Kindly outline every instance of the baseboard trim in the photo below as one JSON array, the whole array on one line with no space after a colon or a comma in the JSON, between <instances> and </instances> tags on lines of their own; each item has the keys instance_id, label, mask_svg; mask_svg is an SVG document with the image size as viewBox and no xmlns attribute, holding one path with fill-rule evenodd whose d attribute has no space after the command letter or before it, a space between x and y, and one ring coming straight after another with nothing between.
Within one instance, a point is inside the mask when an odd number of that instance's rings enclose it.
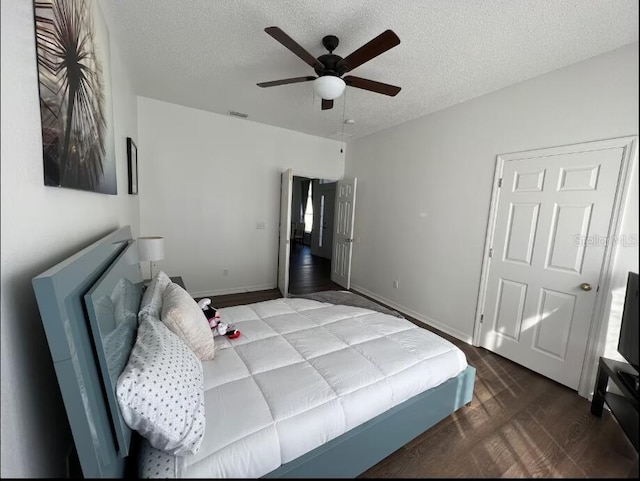
<instances>
[{"instance_id":1,"label":"baseboard trim","mask_svg":"<svg viewBox=\"0 0 640 481\"><path fill-rule=\"evenodd\" d=\"M236 288L222 289L210 291L197 291L195 292L189 291L190 295L195 298L211 296L217 296L233 294L245 293L266 290L274 289L277 287L273 284L266 284L264 285L260 285L241 287Z\"/></svg>"},{"instance_id":2,"label":"baseboard trim","mask_svg":"<svg viewBox=\"0 0 640 481\"><path fill-rule=\"evenodd\" d=\"M420 322L443 332L471 345L472 343L472 336L468 334L453 329L437 321L386 298L355 284L351 284L351 289L357 291L382 303L400 312L408 315Z\"/></svg>"}]
</instances>

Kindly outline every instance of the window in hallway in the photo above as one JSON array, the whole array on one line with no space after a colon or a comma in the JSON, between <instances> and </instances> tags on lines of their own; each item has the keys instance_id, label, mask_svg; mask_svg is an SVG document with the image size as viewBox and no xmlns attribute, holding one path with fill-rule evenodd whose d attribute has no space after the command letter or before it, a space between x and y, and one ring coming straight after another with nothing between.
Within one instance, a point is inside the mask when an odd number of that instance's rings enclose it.
<instances>
[{"instance_id":1,"label":"window in hallway","mask_svg":"<svg viewBox=\"0 0 640 481\"><path fill-rule=\"evenodd\" d=\"M312 185L310 182L309 186L306 210L304 214L305 230L306 233L310 233L312 231L313 217L312 188Z\"/></svg>"}]
</instances>

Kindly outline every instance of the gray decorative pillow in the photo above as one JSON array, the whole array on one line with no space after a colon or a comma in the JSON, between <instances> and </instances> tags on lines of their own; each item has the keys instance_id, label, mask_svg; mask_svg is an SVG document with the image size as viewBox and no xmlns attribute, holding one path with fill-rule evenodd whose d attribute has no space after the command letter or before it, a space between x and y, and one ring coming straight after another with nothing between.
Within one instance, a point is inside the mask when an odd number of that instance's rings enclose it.
<instances>
[{"instance_id":1,"label":"gray decorative pillow","mask_svg":"<svg viewBox=\"0 0 640 481\"><path fill-rule=\"evenodd\" d=\"M201 361L214 359L215 347L213 335L206 316L195 300L179 285L172 283L163 292L161 319L169 329L180 337L191 349Z\"/></svg>"},{"instance_id":2,"label":"gray decorative pillow","mask_svg":"<svg viewBox=\"0 0 640 481\"><path fill-rule=\"evenodd\" d=\"M137 338L126 367L118 379L116 388L118 401L124 420L130 428L139 432L153 447L178 456L197 453L203 438L205 427L204 393L202 364L188 347L160 321L147 318L139 325Z\"/></svg>"},{"instance_id":3,"label":"gray decorative pillow","mask_svg":"<svg viewBox=\"0 0 640 481\"><path fill-rule=\"evenodd\" d=\"M146 315L159 319L162 307L162 296L166 287L172 283L172 282L168 275L161 271L156 274L147 287L140 303L140 309L138 315L139 322L141 322Z\"/></svg>"}]
</instances>

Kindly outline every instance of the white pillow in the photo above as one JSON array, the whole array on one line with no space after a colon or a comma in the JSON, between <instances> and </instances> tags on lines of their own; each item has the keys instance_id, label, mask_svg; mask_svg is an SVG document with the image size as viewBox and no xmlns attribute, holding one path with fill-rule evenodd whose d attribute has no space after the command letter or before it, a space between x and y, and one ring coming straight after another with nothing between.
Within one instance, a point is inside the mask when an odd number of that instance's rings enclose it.
<instances>
[{"instance_id":1,"label":"white pillow","mask_svg":"<svg viewBox=\"0 0 640 481\"><path fill-rule=\"evenodd\" d=\"M179 285L172 283L163 292L161 319L169 329L180 337L192 350L201 361L213 360L215 351L214 338L206 316L195 300Z\"/></svg>"},{"instance_id":2,"label":"white pillow","mask_svg":"<svg viewBox=\"0 0 640 481\"><path fill-rule=\"evenodd\" d=\"M202 364L188 347L160 321L149 318L143 320L138 329L137 339L124 370L118 379L116 389L118 402L124 419L129 427L137 431L150 442L152 446L178 456L197 453L202 442L205 426L204 392Z\"/></svg>"},{"instance_id":3,"label":"white pillow","mask_svg":"<svg viewBox=\"0 0 640 481\"><path fill-rule=\"evenodd\" d=\"M138 321L141 322L146 315L156 318L160 318L162 306L162 296L166 287L172 283L168 275L161 271L159 271L150 282L145 291L142 298L138 315Z\"/></svg>"}]
</instances>

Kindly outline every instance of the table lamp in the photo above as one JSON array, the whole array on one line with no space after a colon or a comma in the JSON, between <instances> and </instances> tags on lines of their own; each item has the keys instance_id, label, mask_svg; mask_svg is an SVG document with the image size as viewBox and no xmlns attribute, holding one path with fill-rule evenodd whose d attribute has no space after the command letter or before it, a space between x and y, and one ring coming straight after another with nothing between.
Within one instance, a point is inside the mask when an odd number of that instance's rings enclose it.
<instances>
[{"instance_id":1,"label":"table lamp","mask_svg":"<svg viewBox=\"0 0 640 481\"><path fill-rule=\"evenodd\" d=\"M139 258L140 261L148 261L150 265L150 279L153 279L153 262L164 259L165 256L164 251L164 237L141 237L137 238Z\"/></svg>"}]
</instances>

